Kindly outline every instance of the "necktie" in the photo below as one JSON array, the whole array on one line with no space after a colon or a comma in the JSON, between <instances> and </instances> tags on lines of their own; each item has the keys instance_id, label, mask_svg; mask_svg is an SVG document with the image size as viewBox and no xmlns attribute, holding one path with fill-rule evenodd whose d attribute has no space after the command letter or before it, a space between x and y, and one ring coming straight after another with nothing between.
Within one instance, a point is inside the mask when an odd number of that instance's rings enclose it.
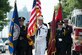
<instances>
[{"instance_id":1,"label":"necktie","mask_svg":"<svg viewBox=\"0 0 82 55\"><path fill-rule=\"evenodd\" d=\"M39 27L36 33L36 35L40 34L40 29Z\"/></svg>"}]
</instances>

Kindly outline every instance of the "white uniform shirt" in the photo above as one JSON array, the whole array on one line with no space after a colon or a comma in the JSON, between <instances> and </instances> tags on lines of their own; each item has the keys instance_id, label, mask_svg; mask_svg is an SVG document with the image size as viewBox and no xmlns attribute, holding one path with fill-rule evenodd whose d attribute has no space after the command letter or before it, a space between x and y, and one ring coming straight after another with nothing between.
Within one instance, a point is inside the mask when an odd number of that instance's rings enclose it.
<instances>
[{"instance_id":1,"label":"white uniform shirt","mask_svg":"<svg viewBox=\"0 0 82 55\"><path fill-rule=\"evenodd\" d=\"M35 55L44 55L44 54L46 47L46 39L48 30L47 25L46 27L43 23L42 26L39 26L40 31L39 33L39 30L35 38Z\"/></svg>"}]
</instances>

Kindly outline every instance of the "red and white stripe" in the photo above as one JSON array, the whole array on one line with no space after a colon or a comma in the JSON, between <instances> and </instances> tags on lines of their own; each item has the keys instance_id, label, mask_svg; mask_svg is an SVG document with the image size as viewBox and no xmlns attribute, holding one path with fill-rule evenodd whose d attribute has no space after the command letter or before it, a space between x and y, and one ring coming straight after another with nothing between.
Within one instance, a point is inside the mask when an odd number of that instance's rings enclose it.
<instances>
[{"instance_id":1,"label":"red and white stripe","mask_svg":"<svg viewBox=\"0 0 82 55\"><path fill-rule=\"evenodd\" d=\"M37 15L37 17L41 15L41 4L40 0L36 0L36 7L39 8L35 10L39 10L36 15Z\"/></svg>"},{"instance_id":2,"label":"red and white stripe","mask_svg":"<svg viewBox=\"0 0 82 55\"><path fill-rule=\"evenodd\" d=\"M31 14L30 20L28 28L28 35L31 36L32 36L32 35L35 31L34 27L36 22L37 22L37 13L38 15L40 14L36 12L36 7L39 8L40 12L41 10L41 2L38 0L36 0L36 4L33 8Z\"/></svg>"}]
</instances>

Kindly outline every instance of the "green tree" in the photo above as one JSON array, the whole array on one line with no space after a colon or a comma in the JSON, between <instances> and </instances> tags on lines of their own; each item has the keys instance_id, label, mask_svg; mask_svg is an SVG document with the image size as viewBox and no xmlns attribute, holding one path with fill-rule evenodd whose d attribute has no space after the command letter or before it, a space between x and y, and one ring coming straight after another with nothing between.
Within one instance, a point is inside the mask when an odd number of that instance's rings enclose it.
<instances>
[{"instance_id":1,"label":"green tree","mask_svg":"<svg viewBox=\"0 0 82 55\"><path fill-rule=\"evenodd\" d=\"M11 6L9 4L8 0L0 0L0 32L3 28L3 26L7 24L8 20L6 20L6 19L7 15L6 17L7 13L8 12L9 12L11 8Z\"/></svg>"},{"instance_id":2,"label":"green tree","mask_svg":"<svg viewBox=\"0 0 82 55\"><path fill-rule=\"evenodd\" d=\"M63 17L65 18L69 15L70 15L72 11L76 8L77 9L82 9L82 0L62 0L63 13Z\"/></svg>"},{"instance_id":3,"label":"green tree","mask_svg":"<svg viewBox=\"0 0 82 55\"><path fill-rule=\"evenodd\" d=\"M63 18L67 18L68 15L71 15L71 11L72 13L73 9L77 8L75 9L82 9L82 0L60 0L58 1L62 2L62 8L63 14ZM58 6L56 8L56 11L59 5L58 3Z\"/></svg>"}]
</instances>

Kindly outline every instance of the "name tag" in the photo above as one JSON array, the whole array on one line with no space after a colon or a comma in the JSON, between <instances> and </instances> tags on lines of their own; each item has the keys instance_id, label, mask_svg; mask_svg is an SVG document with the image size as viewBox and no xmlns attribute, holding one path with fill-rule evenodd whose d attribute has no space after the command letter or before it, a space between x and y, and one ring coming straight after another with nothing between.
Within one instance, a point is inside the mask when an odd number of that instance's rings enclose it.
<instances>
[{"instance_id":1,"label":"name tag","mask_svg":"<svg viewBox=\"0 0 82 55\"><path fill-rule=\"evenodd\" d=\"M58 42L59 40L61 43L62 39L63 38L58 38Z\"/></svg>"}]
</instances>

